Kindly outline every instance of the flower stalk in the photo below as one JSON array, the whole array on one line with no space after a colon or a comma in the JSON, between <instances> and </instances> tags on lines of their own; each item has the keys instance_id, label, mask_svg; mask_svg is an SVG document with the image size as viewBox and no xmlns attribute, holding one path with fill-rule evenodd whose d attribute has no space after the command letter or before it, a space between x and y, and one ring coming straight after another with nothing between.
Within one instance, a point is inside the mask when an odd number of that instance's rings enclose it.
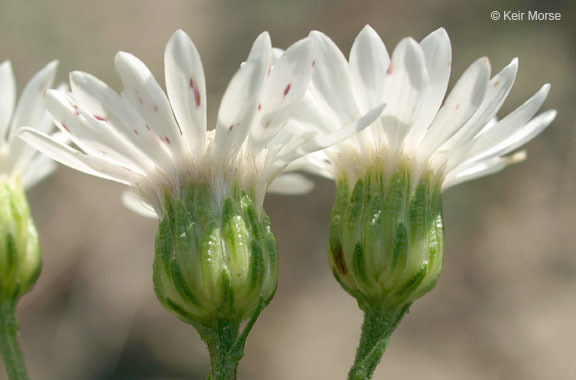
<instances>
[{"instance_id":1,"label":"flower stalk","mask_svg":"<svg viewBox=\"0 0 576 380\"><path fill-rule=\"evenodd\" d=\"M7 375L10 380L27 380L28 378L23 356L18 341L18 334L19 330L16 318L16 301L2 300L0 303L0 351Z\"/></svg>"},{"instance_id":2,"label":"flower stalk","mask_svg":"<svg viewBox=\"0 0 576 380\"><path fill-rule=\"evenodd\" d=\"M182 199L176 199L167 193L164 204L166 210L157 234L154 273L155 290L160 302L183 321L195 327L207 345L211 358L211 372L208 379L213 380L235 379L237 366L242 356L247 337L261 311L271 300L276 290L278 278L278 259L276 242L270 228L270 221L263 211L255 206L251 196L235 185L223 200L218 199L208 185L189 184Z\"/></svg>"},{"instance_id":3,"label":"flower stalk","mask_svg":"<svg viewBox=\"0 0 576 380\"><path fill-rule=\"evenodd\" d=\"M383 306L370 307L363 311L365 312L361 337L354 364L349 373L348 380L367 380L371 378L387 347L392 334L411 305L408 304L390 308Z\"/></svg>"}]
</instances>

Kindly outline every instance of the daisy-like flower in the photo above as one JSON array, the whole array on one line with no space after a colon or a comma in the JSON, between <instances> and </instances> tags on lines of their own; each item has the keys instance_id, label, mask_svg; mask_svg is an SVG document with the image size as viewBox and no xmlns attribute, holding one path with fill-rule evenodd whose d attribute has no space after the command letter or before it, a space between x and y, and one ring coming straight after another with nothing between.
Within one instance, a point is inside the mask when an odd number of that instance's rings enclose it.
<instances>
[{"instance_id":1,"label":"daisy-like flower","mask_svg":"<svg viewBox=\"0 0 576 380\"><path fill-rule=\"evenodd\" d=\"M41 249L36 228L29 209L25 191L50 174L55 168L53 161L15 137L15 129L22 126L32 126L47 133L51 132L54 126L43 102L44 92L53 86L57 64L53 61L40 71L27 83L16 105L16 85L12 67L9 61L4 61L0 66L0 352L9 378L27 379L23 358L19 348L16 315L16 305L21 296L31 289L39 276L42 264Z\"/></svg>"},{"instance_id":2,"label":"daisy-like flower","mask_svg":"<svg viewBox=\"0 0 576 380\"><path fill-rule=\"evenodd\" d=\"M135 196L128 197L128 202L145 204L160 218L154 268L155 291L163 305L183 320L196 326L212 352L214 377L218 371L235 371L236 366L223 368L222 358L239 360L246 336L238 334L241 321L253 321L275 293L278 274L277 246L267 217L262 208L265 191L288 164L305 154L337 143L372 123L382 110L380 106L333 132L327 133L285 128L306 90L315 64L309 40L298 41L281 55L272 48L268 34L264 33L257 38L246 61L232 79L221 101L215 129L208 132L206 122L206 87L201 61L194 44L184 32L178 30L170 40L165 51L166 95L145 65L133 55L122 52L117 54L115 64L124 86L121 96L96 78L86 73L74 72L70 78L72 95L49 90L46 99L48 108L62 131L68 134L76 147L60 143L38 130L27 128L22 130L21 137L36 148L56 160L80 171L129 185ZM278 177L276 189L285 192L299 192L310 185L293 174Z\"/></svg>"},{"instance_id":3,"label":"daisy-like flower","mask_svg":"<svg viewBox=\"0 0 576 380\"><path fill-rule=\"evenodd\" d=\"M43 102L44 92L53 86L57 63L52 62L39 71L26 85L17 104L15 77L10 62L6 61L0 64L0 248L0 294L3 299L16 300L33 286L39 274L41 266L41 253L36 230L29 209L24 189L30 188L51 173L55 168L55 163L22 141L15 137L15 128L23 126L32 126L47 133L53 132L54 126Z\"/></svg>"},{"instance_id":4,"label":"daisy-like flower","mask_svg":"<svg viewBox=\"0 0 576 380\"><path fill-rule=\"evenodd\" d=\"M532 97L503 119L497 120L496 115L512 87L517 71L516 59L491 79L489 59L481 57L467 69L446 98L451 62L451 48L448 36L444 29L438 29L418 43L411 38L402 39L390 58L383 43L373 28L366 26L355 39L348 62L333 41L319 31L310 33L317 55L317 65L305 106L298 117L303 120L313 120L318 129L327 131L356 117L377 104L385 102L387 106L377 121L356 136L336 146L304 158L306 168L337 181L337 199L333 209L330 242L330 258L335 276L345 289L357 299L366 316L363 337L351 378L369 378L379 360L391 333L410 304L431 289L436 283L442 264L443 237L441 192L451 186L499 171L509 164L524 159L525 153L513 153L549 125L557 114L553 110L534 116L548 95L549 85L545 85Z\"/></svg>"}]
</instances>

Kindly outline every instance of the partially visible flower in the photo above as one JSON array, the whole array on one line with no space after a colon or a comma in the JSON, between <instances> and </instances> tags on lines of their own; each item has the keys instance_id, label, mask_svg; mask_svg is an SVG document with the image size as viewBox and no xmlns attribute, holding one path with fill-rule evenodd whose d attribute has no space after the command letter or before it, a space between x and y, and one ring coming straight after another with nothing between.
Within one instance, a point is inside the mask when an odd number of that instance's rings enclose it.
<instances>
[{"instance_id":1,"label":"partially visible flower","mask_svg":"<svg viewBox=\"0 0 576 380\"><path fill-rule=\"evenodd\" d=\"M50 133L54 128L43 101L45 91L53 86L57 63L51 62L36 74L25 87L16 106L16 88L14 76L10 62L6 61L0 64L0 352L8 378L21 379L28 378L18 340L18 324L16 318L16 305L21 296L33 287L40 273L42 265L41 247L26 197L25 190L33 186L52 172L55 168L55 163L15 137L15 131L18 127L29 126Z\"/></svg>"},{"instance_id":2,"label":"partially visible flower","mask_svg":"<svg viewBox=\"0 0 576 380\"><path fill-rule=\"evenodd\" d=\"M49 63L32 78L25 87L16 105L16 86L12 67L9 61L4 61L0 66L0 178L13 181L19 180L25 188L30 188L55 170L56 164L50 159L16 137L15 132L18 127L30 126L45 133L51 133L55 128L50 116L46 109L44 102L45 91L53 87L57 65L56 61ZM53 136L58 139L58 135Z\"/></svg>"},{"instance_id":3,"label":"partially visible flower","mask_svg":"<svg viewBox=\"0 0 576 380\"><path fill-rule=\"evenodd\" d=\"M549 85L544 85L537 93L509 115L500 120L495 117L513 85L517 69L516 59L491 79L488 58L480 58L468 68L445 99L450 74L451 50L449 38L444 29L438 29L419 42L407 37L398 44L390 58L382 41L374 30L367 25L355 39L348 62L333 41L319 31L310 33L318 58L308 98L297 118L315 123L320 131L332 131L335 125L345 124L380 103L387 103L383 113L373 124L352 138L326 150L309 155L293 165L333 179L337 182L337 198L333 209L330 237L330 257L334 275L346 291L355 297L366 315L361 342L356 362L350 374L350 379L368 379L378 363L392 332L411 303L433 288L441 271L443 250L442 191L457 184L499 171L511 163L524 159L525 152L513 153L548 126L556 115L554 109L535 116L548 94Z\"/></svg>"},{"instance_id":4,"label":"partially visible flower","mask_svg":"<svg viewBox=\"0 0 576 380\"><path fill-rule=\"evenodd\" d=\"M147 204L149 213L156 213L161 220L157 235L154 277L156 293L163 305L183 320L197 327L212 351L222 329L235 332L243 321L255 318L272 297L277 286L278 268L277 248L268 217L262 208L265 192L289 163L306 154L340 142L373 122L383 109L380 105L334 132L318 132L286 127L306 91L315 63L308 39L297 42L280 55L274 54L268 34L264 33L257 38L246 61L232 79L221 101L215 129L208 131L206 120L206 89L202 65L195 46L184 32L178 30L169 41L165 53L166 95L145 65L133 55L121 51L114 62L124 84L122 95L118 94L101 81L86 73L74 72L70 76L72 96L56 91L47 92L47 105L57 124L70 138L77 148L56 141L40 131L29 128L22 129L21 138L54 159L83 172L129 185L134 195L125 197L129 204ZM309 185L294 174L286 174L277 188L283 192L300 191Z\"/></svg>"},{"instance_id":5,"label":"partially visible flower","mask_svg":"<svg viewBox=\"0 0 576 380\"><path fill-rule=\"evenodd\" d=\"M8 60L0 64L0 297L1 301L14 302L34 285L40 272L42 263L40 246L36 229L30 213L24 190L34 185L51 173L55 168L55 163L15 136L15 129L22 126L32 126L47 133L51 132L54 127L43 101L45 91L53 86L57 66L57 62L51 62L36 74L25 87L16 105L16 87L12 66Z\"/></svg>"}]
</instances>

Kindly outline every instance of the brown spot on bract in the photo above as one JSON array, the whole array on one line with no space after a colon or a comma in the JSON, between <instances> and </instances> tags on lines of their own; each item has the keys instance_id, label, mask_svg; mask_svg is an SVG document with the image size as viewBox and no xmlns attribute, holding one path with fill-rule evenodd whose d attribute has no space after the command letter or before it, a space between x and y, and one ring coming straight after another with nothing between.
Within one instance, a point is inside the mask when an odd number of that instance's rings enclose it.
<instances>
[{"instance_id":1,"label":"brown spot on bract","mask_svg":"<svg viewBox=\"0 0 576 380\"><path fill-rule=\"evenodd\" d=\"M158 107L156 106L154 106L154 111L157 112L158 112Z\"/></svg>"},{"instance_id":2,"label":"brown spot on bract","mask_svg":"<svg viewBox=\"0 0 576 380\"><path fill-rule=\"evenodd\" d=\"M151 132L151 129L149 125L147 123L145 126L148 131Z\"/></svg>"},{"instance_id":3,"label":"brown spot on bract","mask_svg":"<svg viewBox=\"0 0 576 380\"><path fill-rule=\"evenodd\" d=\"M171 143L170 139L168 137L164 137L164 139L166 142L166 143L170 145Z\"/></svg>"},{"instance_id":4,"label":"brown spot on bract","mask_svg":"<svg viewBox=\"0 0 576 380\"><path fill-rule=\"evenodd\" d=\"M458 103L455 107L456 111L457 110L460 108L460 104Z\"/></svg>"},{"instance_id":5,"label":"brown spot on bract","mask_svg":"<svg viewBox=\"0 0 576 380\"><path fill-rule=\"evenodd\" d=\"M231 132L233 130L234 126L233 124L228 127L228 131Z\"/></svg>"},{"instance_id":6,"label":"brown spot on bract","mask_svg":"<svg viewBox=\"0 0 576 380\"><path fill-rule=\"evenodd\" d=\"M135 129L133 129L133 132L137 135L139 135L139 131Z\"/></svg>"},{"instance_id":7,"label":"brown spot on bract","mask_svg":"<svg viewBox=\"0 0 576 380\"><path fill-rule=\"evenodd\" d=\"M262 108L262 105L260 104L259 103L257 108L259 112Z\"/></svg>"},{"instance_id":8,"label":"brown spot on bract","mask_svg":"<svg viewBox=\"0 0 576 380\"><path fill-rule=\"evenodd\" d=\"M70 130L68 126L63 122L61 122L62 127L68 132L70 133Z\"/></svg>"},{"instance_id":9,"label":"brown spot on bract","mask_svg":"<svg viewBox=\"0 0 576 380\"><path fill-rule=\"evenodd\" d=\"M286 96L287 96L291 88L291 84L288 84L285 89L283 95Z\"/></svg>"},{"instance_id":10,"label":"brown spot on bract","mask_svg":"<svg viewBox=\"0 0 576 380\"><path fill-rule=\"evenodd\" d=\"M140 104L143 104L143 99L140 97L138 97L138 100Z\"/></svg>"},{"instance_id":11,"label":"brown spot on bract","mask_svg":"<svg viewBox=\"0 0 576 380\"><path fill-rule=\"evenodd\" d=\"M333 257L336 268L338 272L344 275L346 275L348 272L347 268L343 254L342 247L338 245L332 252Z\"/></svg>"},{"instance_id":12,"label":"brown spot on bract","mask_svg":"<svg viewBox=\"0 0 576 380\"><path fill-rule=\"evenodd\" d=\"M316 62L314 59L312 62L312 67L315 67Z\"/></svg>"},{"instance_id":13,"label":"brown spot on bract","mask_svg":"<svg viewBox=\"0 0 576 380\"><path fill-rule=\"evenodd\" d=\"M498 80L494 83L494 87L496 87L500 85L501 81L499 80Z\"/></svg>"}]
</instances>

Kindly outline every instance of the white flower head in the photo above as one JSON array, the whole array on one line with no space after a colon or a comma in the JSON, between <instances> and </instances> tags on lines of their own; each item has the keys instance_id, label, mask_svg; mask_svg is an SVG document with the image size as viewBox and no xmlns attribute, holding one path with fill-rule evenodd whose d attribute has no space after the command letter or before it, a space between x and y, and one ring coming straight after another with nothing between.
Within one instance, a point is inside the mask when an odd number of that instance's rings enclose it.
<instances>
[{"instance_id":1,"label":"white flower head","mask_svg":"<svg viewBox=\"0 0 576 380\"><path fill-rule=\"evenodd\" d=\"M502 120L497 120L496 115L514 83L518 65L517 58L491 79L488 58L480 58L467 69L445 99L451 64L451 44L443 27L431 33L419 43L411 38L405 38L399 43L390 57L380 37L371 27L366 26L355 39L348 61L330 38L319 32L312 32L310 37L316 50L318 64L313 76L310 92L300 118L314 121L322 130L331 130L333 125L353 119L380 103L386 102L386 108L375 123L354 137L330 149L312 154L302 159L299 164L318 174L332 178L346 175L352 186L368 166L380 160L390 172L402 164L409 164L413 175L417 177L427 172L434 173L444 189L457 184L499 171L509 164L525 158L524 152L511 154L546 128L555 119L556 111L550 110L534 117L546 98L550 87L547 83L532 97Z\"/></svg>"},{"instance_id":2,"label":"white flower head","mask_svg":"<svg viewBox=\"0 0 576 380\"><path fill-rule=\"evenodd\" d=\"M9 61L5 61L0 64L0 176L3 180L20 181L25 188L30 188L55 170L56 165L53 161L22 141L16 138L15 131L18 127L28 126L33 127L45 133L49 133L55 128L44 104L44 92L53 86L57 67L57 61L50 62L32 78L25 87L18 101L16 94L16 85L12 66ZM53 138L59 139L63 137L57 134Z\"/></svg>"},{"instance_id":3,"label":"white flower head","mask_svg":"<svg viewBox=\"0 0 576 380\"><path fill-rule=\"evenodd\" d=\"M296 42L280 56L272 48L268 33L263 33L255 40L249 55L229 84L220 104L216 128L207 131L206 112L206 85L200 57L193 43L183 31L177 31L168 42L165 52L165 74L167 95L144 64L133 55L123 52L116 54L115 65L125 87L120 95L98 79L86 73L73 72L70 77L72 96L56 91L48 91L47 105L57 125L68 134L77 148L56 141L40 131L30 128L21 129L22 138L41 151L59 162L83 172L129 185L135 194L125 196L126 203L133 206L143 201L152 207L148 212L163 215L163 192L168 191L176 197L181 196L186 185L192 181L209 184L217 199L223 199L232 184L254 193L256 203L261 205L266 189L287 165L303 155L330 146L369 124L375 119L382 108L351 122L345 130L327 133L285 128L305 93L315 65L313 51L308 39ZM297 174L280 175L276 189L283 193L304 191L311 185Z\"/></svg>"}]
</instances>

